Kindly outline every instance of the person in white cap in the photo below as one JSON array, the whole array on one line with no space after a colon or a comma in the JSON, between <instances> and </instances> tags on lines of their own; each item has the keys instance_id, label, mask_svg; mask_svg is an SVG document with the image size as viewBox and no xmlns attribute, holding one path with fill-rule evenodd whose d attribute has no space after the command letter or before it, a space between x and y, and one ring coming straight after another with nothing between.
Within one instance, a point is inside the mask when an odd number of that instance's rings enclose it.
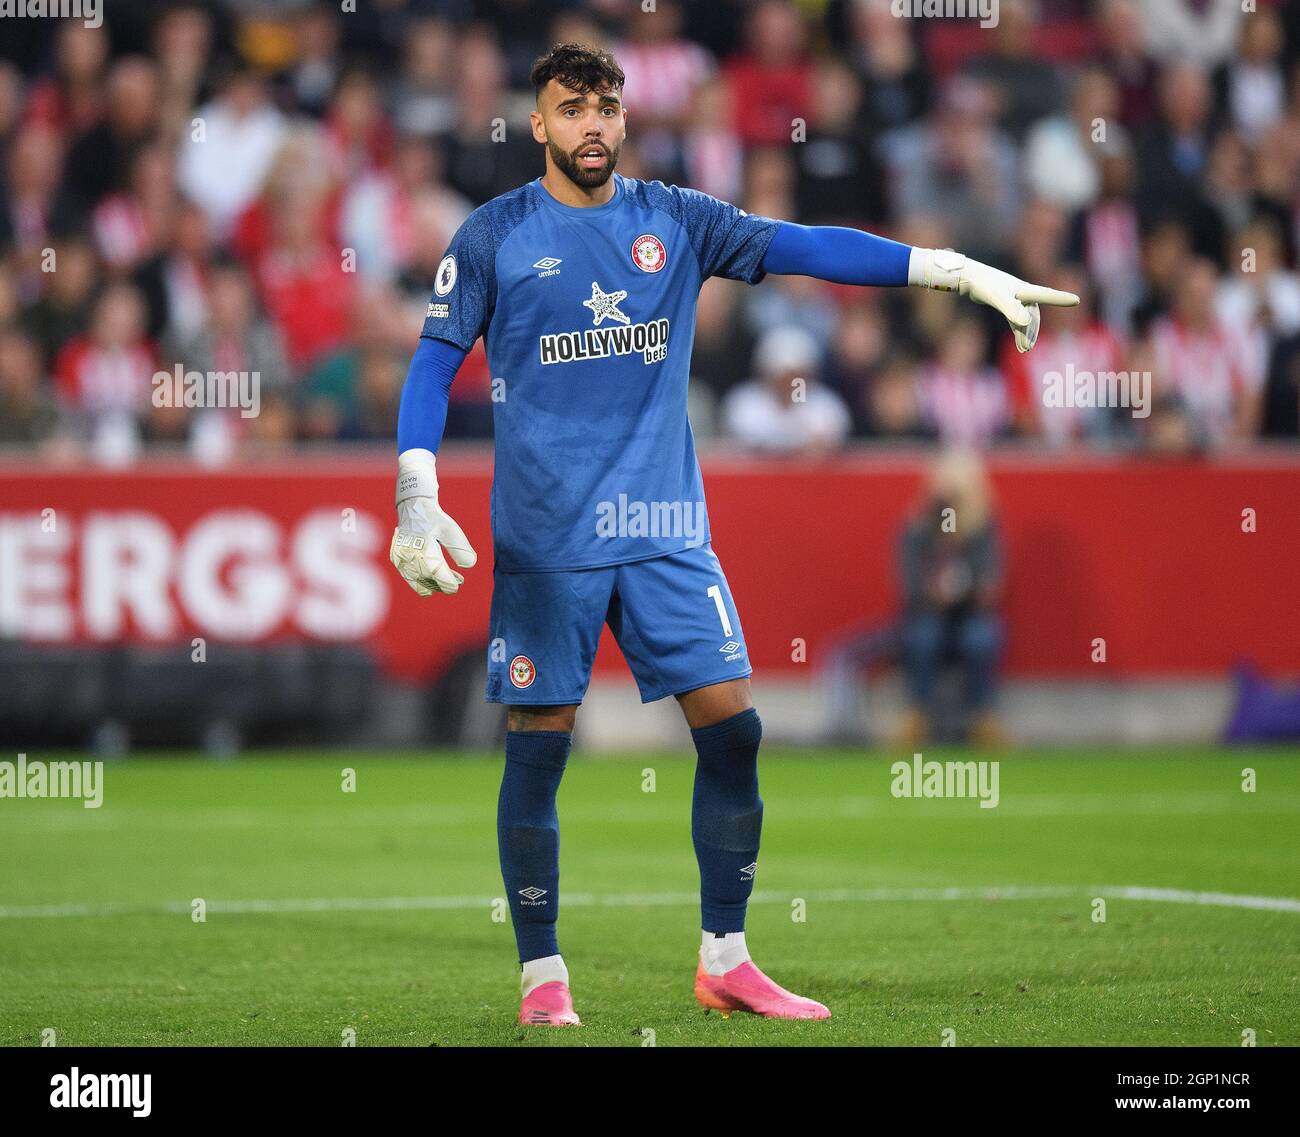
<instances>
[{"instance_id":1,"label":"person in white cap","mask_svg":"<svg viewBox=\"0 0 1300 1137\"><path fill-rule=\"evenodd\" d=\"M798 327L786 326L767 331L755 348L755 369L759 377L738 385L724 400L721 418L726 434L752 449L788 454L825 451L841 445L851 429L851 416L841 397L818 382L822 353L811 335Z\"/></svg>"}]
</instances>

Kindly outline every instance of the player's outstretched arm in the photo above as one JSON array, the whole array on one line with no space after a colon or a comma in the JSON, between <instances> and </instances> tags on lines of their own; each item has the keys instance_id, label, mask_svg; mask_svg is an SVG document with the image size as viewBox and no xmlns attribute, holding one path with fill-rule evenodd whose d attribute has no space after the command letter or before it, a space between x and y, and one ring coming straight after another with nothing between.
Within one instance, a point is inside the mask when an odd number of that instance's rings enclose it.
<instances>
[{"instance_id":1,"label":"player's outstretched arm","mask_svg":"<svg viewBox=\"0 0 1300 1137\"><path fill-rule=\"evenodd\" d=\"M390 559L402 577L420 596L457 592L465 578L449 566L443 549L459 567L470 568L477 562L477 555L459 525L439 507L435 452L444 430L450 386L466 352L444 341L423 337L413 357L401 398L398 429L399 467L396 494L398 521L390 547Z\"/></svg>"},{"instance_id":2,"label":"player's outstretched arm","mask_svg":"<svg viewBox=\"0 0 1300 1137\"><path fill-rule=\"evenodd\" d=\"M1039 305L1072 306L1079 304L1077 295L1029 283L952 251L915 248L866 232L845 227L800 225L781 221L764 257L762 269L770 273L806 275L839 283L880 286L912 286L957 292L974 300L995 307L1008 320L1021 353L1031 349L1036 341L1041 321Z\"/></svg>"}]
</instances>

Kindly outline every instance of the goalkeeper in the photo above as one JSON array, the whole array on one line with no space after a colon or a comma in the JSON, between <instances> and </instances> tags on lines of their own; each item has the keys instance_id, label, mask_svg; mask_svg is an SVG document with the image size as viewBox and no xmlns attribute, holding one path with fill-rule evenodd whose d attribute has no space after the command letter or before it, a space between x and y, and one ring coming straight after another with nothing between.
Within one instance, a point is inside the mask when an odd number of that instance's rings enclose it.
<instances>
[{"instance_id":1,"label":"goalkeeper","mask_svg":"<svg viewBox=\"0 0 1300 1137\"><path fill-rule=\"evenodd\" d=\"M498 849L522 971L520 1022L544 1027L578 1024L556 930L560 895L556 796L603 624L608 624L647 702L671 696L680 704L697 752L691 831L701 882L701 939L693 993L703 1006L776 1018L828 1018L826 1006L780 987L752 963L745 940L745 913L757 869L763 810L756 771L762 724L752 704L746 639L725 576L710 543L702 482L687 415L687 387L698 289L712 275L758 284L767 273L805 275L851 285L920 287L960 293L1003 314L1022 353L1035 345L1043 306L1077 304L1078 297L1024 281L948 250L919 249L846 227L809 227L753 215L701 192L615 174L627 127L622 70L607 52L580 44L558 44L534 64L533 139L544 148L546 173L476 208L454 236L436 274L424 328L403 390L398 429L397 512L390 559L420 596L457 593L478 554L439 500L436 458L455 371L480 335L503 396L493 403L496 454L492 495L493 579L487 700L509 705L505 765L498 805ZM630 522L623 504L669 507L650 526Z\"/></svg>"}]
</instances>

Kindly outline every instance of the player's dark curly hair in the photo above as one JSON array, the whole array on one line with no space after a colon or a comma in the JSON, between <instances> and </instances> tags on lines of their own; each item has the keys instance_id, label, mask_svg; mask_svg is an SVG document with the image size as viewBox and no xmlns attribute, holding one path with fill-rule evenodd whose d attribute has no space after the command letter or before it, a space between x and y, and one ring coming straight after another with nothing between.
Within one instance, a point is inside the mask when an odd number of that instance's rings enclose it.
<instances>
[{"instance_id":1,"label":"player's dark curly hair","mask_svg":"<svg viewBox=\"0 0 1300 1137\"><path fill-rule=\"evenodd\" d=\"M530 78L539 96L550 80L555 79L564 86L583 94L611 88L621 93L625 80L624 72L612 55L607 51L585 44L571 42L556 44L547 52L536 59L531 69Z\"/></svg>"}]
</instances>

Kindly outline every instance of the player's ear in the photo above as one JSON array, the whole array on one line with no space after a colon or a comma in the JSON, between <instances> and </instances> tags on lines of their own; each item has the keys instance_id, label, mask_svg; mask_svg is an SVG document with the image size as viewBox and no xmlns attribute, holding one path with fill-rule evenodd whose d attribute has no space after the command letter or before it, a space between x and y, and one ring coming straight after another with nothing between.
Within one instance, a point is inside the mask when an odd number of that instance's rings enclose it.
<instances>
[{"instance_id":1,"label":"player's ear","mask_svg":"<svg viewBox=\"0 0 1300 1137\"><path fill-rule=\"evenodd\" d=\"M533 137L536 142L544 144L548 141L546 133L544 121L542 115L537 110L530 113L530 120Z\"/></svg>"}]
</instances>

